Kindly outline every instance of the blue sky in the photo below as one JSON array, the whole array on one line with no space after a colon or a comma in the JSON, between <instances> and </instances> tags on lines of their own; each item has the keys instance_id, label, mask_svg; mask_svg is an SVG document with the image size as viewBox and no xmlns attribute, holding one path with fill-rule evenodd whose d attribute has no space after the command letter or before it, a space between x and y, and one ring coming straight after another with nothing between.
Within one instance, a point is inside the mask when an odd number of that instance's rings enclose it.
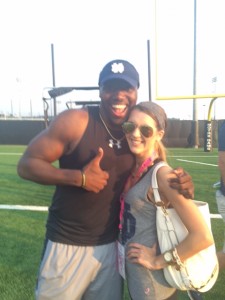
<instances>
[{"instance_id":1,"label":"blue sky","mask_svg":"<svg viewBox=\"0 0 225 300\"><path fill-rule=\"evenodd\" d=\"M158 86L158 94L164 96L193 94L193 26L194 0L123 0L44 0L8 0L0 3L0 29L1 33L0 78L2 85L0 113L8 113L12 112L17 115L38 115L43 114L43 107L42 96L43 88L52 86L51 45L54 44L55 72L55 78L56 86L96 86L98 81L98 75L101 69L109 60L117 58L127 59L134 64L140 73L141 85L139 92L139 101L148 100L147 39L151 42L151 56L152 96L154 101L156 93L155 86L156 72L156 54L157 52ZM225 48L223 40L225 27L225 20L224 16L225 0L196 0L197 6L197 94L225 93ZM165 109L169 117L185 119L192 119L192 100L158 101ZM87 99L95 99L97 94L90 94L72 93L65 99L60 97L57 110L60 111L66 108L65 102L69 100ZM215 118L224 118L225 98L216 100ZM199 120L207 115L207 110L210 100L198 100ZM212 83L213 77L217 77L217 83ZM155 37L157 32L157 44Z\"/></svg>"}]
</instances>

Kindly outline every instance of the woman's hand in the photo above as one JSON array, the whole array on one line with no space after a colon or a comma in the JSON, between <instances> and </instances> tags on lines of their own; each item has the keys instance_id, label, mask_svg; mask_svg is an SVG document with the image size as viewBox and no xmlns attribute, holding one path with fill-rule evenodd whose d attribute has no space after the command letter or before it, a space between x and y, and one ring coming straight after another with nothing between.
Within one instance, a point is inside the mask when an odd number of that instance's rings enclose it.
<instances>
[{"instance_id":1,"label":"woman's hand","mask_svg":"<svg viewBox=\"0 0 225 300\"><path fill-rule=\"evenodd\" d=\"M147 268L147 269L154 270L158 269L156 263L156 244L154 244L152 248L148 247L145 246L138 243L130 243L129 246L129 248L127 252L127 257L131 263L136 263L141 265Z\"/></svg>"}]
</instances>

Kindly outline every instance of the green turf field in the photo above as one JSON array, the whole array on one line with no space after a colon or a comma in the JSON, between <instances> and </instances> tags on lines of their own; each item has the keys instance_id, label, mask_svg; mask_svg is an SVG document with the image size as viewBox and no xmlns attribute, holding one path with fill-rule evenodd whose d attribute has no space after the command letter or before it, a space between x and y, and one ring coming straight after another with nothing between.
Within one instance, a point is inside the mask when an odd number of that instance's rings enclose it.
<instances>
[{"instance_id":1,"label":"green turf field","mask_svg":"<svg viewBox=\"0 0 225 300\"><path fill-rule=\"evenodd\" d=\"M35 285L37 271L40 259L47 215L47 211L0 209L1 230L0 235L0 300L30 300L34 299L33 293ZM17 174L16 169L17 162L25 148L22 146L0 146L0 205L26 205L47 207L50 203L52 194L54 187L44 186L20 179ZM209 153L204 152L203 149L182 149L168 149L168 161L173 167L177 166L181 166L191 174L195 185L195 199L209 202L211 214L218 214L215 199L215 191L212 186L215 182L219 181L219 176L217 166L217 148ZM204 299L209 300L220 300L225 299L225 270L219 274L219 277L214 287L208 292L204 294ZM212 218L212 227L217 249L221 248L224 238L224 225L222 219ZM182 292L178 298L182 300L188 299L186 293ZM124 300L129 299L126 289L125 291Z\"/></svg>"}]
</instances>

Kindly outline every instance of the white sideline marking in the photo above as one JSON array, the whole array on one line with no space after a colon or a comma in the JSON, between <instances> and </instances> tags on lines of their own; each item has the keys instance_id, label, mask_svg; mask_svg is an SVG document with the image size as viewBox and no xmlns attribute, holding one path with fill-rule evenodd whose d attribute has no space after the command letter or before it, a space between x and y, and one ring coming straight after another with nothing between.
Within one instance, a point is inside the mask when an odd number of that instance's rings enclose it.
<instances>
[{"instance_id":1,"label":"white sideline marking","mask_svg":"<svg viewBox=\"0 0 225 300\"><path fill-rule=\"evenodd\" d=\"M207 165L210 166L218 167L218 165L205 163L193 161L181 159L176 159L179 161L187 162L197 164Z\"/></svg>"},{"instance_id":2,"label":"white sideline marking","mask_svg":"<svg viewBox=\"0 0 225 300\"><path fill-rule=\"evenodd\" d=\"M48 211L48 207L42 206L34 206L18 205L0 205L0 209L18 210L24 210L41 211ZM211 218L218 219L222 218L220 214L210 214L210 216Z\"/></svg>"},{"instance_id":3,"label":"white sideline marking","mask_svg":"<svg viewBox=\"0 0 225 300\"><path fill-rule=\"evenodd\" d=\"M210 218L217 219L222 219L222 216L219 214L210 214Z\"/></svg>"},{"instance_id":4,"label":"white sideline marking","mask_svg":"<svg viewBox=\"0 0 225 300\"><path fill-rule=\"evenodd\" d=\"M0 209L18 210L22 210L39 211L48 211L48 207L44 206L34 206L16 205L6 205L2 204L1 206L0 204ZM179 161L188 162L192 163L205 165L218 167L218 165L204 163L193 161L181 159L176 159ZM210 217L216 219L222 219L221 215L219 214L210 214ZM22 155L22 153L0 153L0 155ZM184 155L182 156L167 156L170 157L192 157L207 157L205 156L188 156ZM218 157L216 156L206 156L209 157Z\"/></svg>"},{"instance_id":5,"label":"white sideline marking","mask_svg":"<svg viewBox=\"0 0 225 300\"><path fill-rule=\"evenodd\" d=\"M0 155L22 155L22 153L0 153Z\"/></svg>"},{"instance_id":6,"label":"white sideline marking","mask_svg":"<svg viewBox=\"0 0 225 300\"><path fill-rule=\"evenodd\" d=\"M187 162L197 164L199 164L211 166L217 167L219 166L214 164L210 164L199 162L193 161L181 159L176 159L179 161ZM219 214L210 214L210 217L216 219L222 219L222 216ZM201 157L203 156L198 156ZM215 156L210 156L213 157Z\"/></svg>"},{"instance_id":7,"label":"white sideline marking","mask_svg":"<svg viewBox=\"0 0 225 300\"><path fill-rule=\"evenodd\" d=\"M48 207L44 206L34 206L18 205L6 205L2 204L4 205L0 205L0 209L18 210L22 210L39 211L48 211Z\"/></svg>"},{"instance_id":8,"label":"white sideline marking","mask_svg":"<svg viewBox=\"0 0 225 300\"><path fill-rule=\"evenodd\" d=\"M167 157L175 157L173 158L180 157L190 157L195 158L196 157L205 158L212 157L210 158L215 158L219 157L215 155L212 155L208 156L210 155L205 156L201 155L167 155Z\"/></svg>"}]
</instances>

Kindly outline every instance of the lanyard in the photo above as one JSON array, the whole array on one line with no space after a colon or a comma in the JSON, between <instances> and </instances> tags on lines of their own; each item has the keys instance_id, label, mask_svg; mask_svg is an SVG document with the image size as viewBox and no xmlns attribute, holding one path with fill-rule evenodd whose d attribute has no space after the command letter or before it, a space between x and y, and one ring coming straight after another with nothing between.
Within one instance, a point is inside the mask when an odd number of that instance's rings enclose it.
<instances>
[{"instance_id":1,"label":"lanyard","mask_svg":"<svg viewBox=\"0 0 225 300\"><path fill-rule=\"evenodd\" d=\"M122 231L122 223L124 211L125 201L125 196L129 189L136 184L141 177L143 173L146 169L147 168L152 165L155 158L155 156L153 153L152 157L147 158L141 165L138 169L136 174L134 175L136 176L130 175L127 179L122 193L120 196L120 213L119 218L120 222L119 225L119 230Z\"/></svg>"}]
</instances>

